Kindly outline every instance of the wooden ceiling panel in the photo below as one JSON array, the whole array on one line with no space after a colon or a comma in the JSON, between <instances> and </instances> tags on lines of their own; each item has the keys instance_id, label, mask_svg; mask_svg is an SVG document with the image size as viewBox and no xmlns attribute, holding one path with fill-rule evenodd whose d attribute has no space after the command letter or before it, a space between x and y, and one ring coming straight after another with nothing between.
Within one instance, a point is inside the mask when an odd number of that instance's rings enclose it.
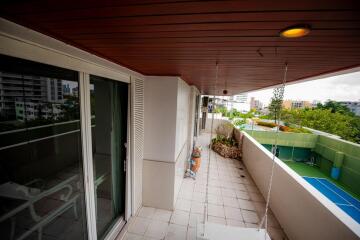
<instances>
[{"instance_id":1,"label":"wooden ceiling panel","mask_svg":"<svg viewBox=\"0 0 360 240\"><path fill-rule=\"evenodd\" d=\"M195 1L185 0L133 0L73 1L67 0L56 2L42 0L8 1L0 3L1 16L28 27L147 75L163 75L180 76L190 84L196 85L204 94L221 94L224 87L232 94L276 85L281 82L285 62L289 63L288 81L294 81L328 72L359 66L360 60L360 12L359 1L351 0L286 1L250 0ZM284 39L279 37L280 30L291 25L301 23L309 24L312 28L310 35L299 39ZM215 63L219 62L219 80L215 80Z\"/></svg>"}]
</instances>

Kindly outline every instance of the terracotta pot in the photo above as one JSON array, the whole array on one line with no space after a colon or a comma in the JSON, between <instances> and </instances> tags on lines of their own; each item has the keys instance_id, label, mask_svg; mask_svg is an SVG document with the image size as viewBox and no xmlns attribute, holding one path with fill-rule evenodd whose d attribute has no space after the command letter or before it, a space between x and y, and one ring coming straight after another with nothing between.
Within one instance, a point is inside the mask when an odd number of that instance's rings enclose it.
<instances>
[{"instance_id":1,"label":"terracotta pot","mask_svg":"<svg viewBox=\"0 0 360 240\"><path fill-rule=\"evenodd\" d=\"M191 169L193 172L197 172L200 167L201 162L201 158L200 157L198 158L193 158L191 159L195 162L194 163L191 168Z\"/></svg>"}]
</instances>

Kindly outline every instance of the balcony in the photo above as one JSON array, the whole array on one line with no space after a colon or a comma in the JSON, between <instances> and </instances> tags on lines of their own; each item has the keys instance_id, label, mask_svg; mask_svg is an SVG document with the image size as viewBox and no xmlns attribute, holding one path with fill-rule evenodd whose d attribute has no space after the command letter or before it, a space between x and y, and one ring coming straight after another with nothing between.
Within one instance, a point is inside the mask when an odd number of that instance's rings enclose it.
<instances>
[{"instance_id":1,"label":"balcony","mask_svg":"<svg viewBox=\"0 0 360 240\"><path fill-rule=\"evenodd\" d=\"M264 211L264 197L267 193L271 156L265 148L245 132L242 145L243 157L242 162L221 157L207 148L210 137L205 133L199 136L199 114L206 118L208 102L201 102L201 95L232 95L282 84L285 66L289 68L286 80L291 83L359 71L360 48L358 6L351 1L265 1L150 1L146 0L116 1L60 1L53 3L30 1L5 1L1 4L0 33L0 71L3 77L0 86L12 86L24 93L30 86L52 92L47 86L59 86L63 115L48 114L32 120L18 121L13 97L0 96L10 107L1 113L0 146L0 235L6 239L79 239L83 240L148 239L191 239L201 235L203 221L230 227L256 227ZM318 192L279 159L275 159L275 175L270 204L269 232L272 239L359 239L359 225ZM202 166L196 180L183 178L191 151L195 143L204 146ZM299 38L286 38L282 33L300 26L309 34ZM47 102L42 97L37 102Z\"/></svg>"},{"instance_id":2,"label":"balcony","mask_svg":"<svg viewBox=\"0 0 360 240\"><path fill-rule=\"evenodd\" d=\"M202 231L202 224L204 220L212 223L216 223L229 226L257 228L265 210L265 201L245 165L241 161L222 157L208 148L210 137L209 133L203 133L198 139L197 144L203 146L201 167L195 180L191 178L185 178L182 183L176 201L174 211L166 210L143 206L128 228L124 239L196 239L197 231ZM270 211L268 221L269 231L271 239L276 240L288 239L285 234L273 213ZM209 153L211 156L209 162Z\"/></svg>"}]
</instances>

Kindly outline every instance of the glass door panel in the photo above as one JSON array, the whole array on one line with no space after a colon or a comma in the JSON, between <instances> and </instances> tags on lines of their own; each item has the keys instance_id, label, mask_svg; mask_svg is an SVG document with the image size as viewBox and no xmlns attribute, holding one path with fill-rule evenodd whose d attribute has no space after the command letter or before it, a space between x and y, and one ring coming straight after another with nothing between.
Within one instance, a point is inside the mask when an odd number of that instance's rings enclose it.
<instances>
[{"instance_id":1,"label":"glass door panel","mask_svg":"<svg viewBox=\"0 0 360 240\"><path fill-rule=\"evenodd\" d=\"M11 57L0 55L0 233L1 239L87 239L87 235L84 193L79 99L79 90L78 73L73 71Z\"/></svg>"},{"instance_id":2,"label":"glass door panel","mask_svg":"<svg viewBox=\"0 0 360 240\"><path fill-rule=\"evenodd\" d=\"M124 164L126 157L127 123L127 117L128 85L124 83L90 75L90 90L92 125L91 129L92 135L92 148L94 171L94 179L96 208L97 232L99 238L103 238L117 220L124 217L125 209L125 173Z\"/></svg>"}]
</instances>

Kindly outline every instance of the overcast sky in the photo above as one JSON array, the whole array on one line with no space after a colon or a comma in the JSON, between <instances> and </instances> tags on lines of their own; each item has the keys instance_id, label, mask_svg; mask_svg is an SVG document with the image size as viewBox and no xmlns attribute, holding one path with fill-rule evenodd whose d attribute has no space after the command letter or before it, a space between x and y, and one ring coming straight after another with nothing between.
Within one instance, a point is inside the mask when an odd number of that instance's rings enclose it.
<instances>
[{"instance_id":1,"label":"overcast sky","mask_svg":"<svg viewBox=\"0 0 360 240\"><path fill-rule=\"evenodd\" d=\"M288 85L285 88L285 95L284 99L301 100L306 100L311 102L314 100L319 100L323 102L329 99L340 101L360 101L360 72L351 73L332 77L325 78L318 80L310 81ZM272 96L273 89L268 89L264 90L258 91L248 93L248 100L252 97L259 100L265 104L269 103Z\"/></svg>"}]
</instances>

